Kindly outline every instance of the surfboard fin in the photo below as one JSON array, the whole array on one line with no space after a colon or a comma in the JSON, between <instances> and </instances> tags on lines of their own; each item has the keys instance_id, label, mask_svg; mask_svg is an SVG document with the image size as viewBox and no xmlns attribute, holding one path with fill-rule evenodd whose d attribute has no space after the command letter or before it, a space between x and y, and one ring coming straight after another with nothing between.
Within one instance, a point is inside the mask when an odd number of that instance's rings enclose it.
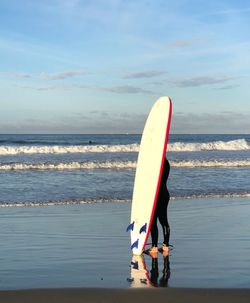
<instances>
[{"instance_id":1,"label":"surfboard fin","mask_svg":"<svg viewBox=\"0 0 250 303\"><path fill-rule=\"evenodd\" d=\"M145 223L140 229L139 233L141 234L141 233L145 232L146 234L147 227L147 223Z\"/></svg>"},{"instance_id":2,"label":"surfboard fin","mask_svg":"<svg viewBox=\"0 0 250 303\"><path fill-rule=\"evenodd\" d=\"M138 248L139 240L138 238L131 246L131 250L135 248Z\"/></svg>"},{"instance_id":3,"label":"surfboard fin","mask_svg":"<svg viewBox=\"0 0 250 303\"><path fill-rule=\"evenodd\" d=\"M134 220L133 222L129 224L126 230L127 232L132 231L133 231L134 227L134 222L135 224Z\"/></svg>"},{"instance_id":4,"label":"surfboard fin","mask_svg":"<svg viewBox=\"0 0 250 303\"><path fill-rule=\"evenodd\" d=\"M131 267L136 270L140 269L139 268L138 261L134 262L131 262Z\"/></svg>"}]
</instances>

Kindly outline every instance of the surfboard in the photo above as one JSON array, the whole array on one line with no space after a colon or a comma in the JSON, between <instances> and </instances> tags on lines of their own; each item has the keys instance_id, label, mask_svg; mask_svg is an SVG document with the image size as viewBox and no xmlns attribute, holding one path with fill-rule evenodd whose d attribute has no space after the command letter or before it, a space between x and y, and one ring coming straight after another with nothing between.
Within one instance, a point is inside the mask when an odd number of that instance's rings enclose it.
<instances>
[{"instance_id":1,"label":"surfboard","mask_svg":"<svg viewBox=\"0 0 250 303\"><path fill-rule=\"evenodd\" d=\"M131 266L131 272L130 287L133 288L139 288L150 287L150 280L149 275L144 258L142 257L144 256L133 255L132 257Z\"/></svg>"},{"instance_id":2,"label":"surfboard","mask_svg":"<svg viewBox=\"0 0 250 303\"><path fill-rule=\"evenodd\" d=\"M148 116L142 135L138 157L133 191L131 211L131 221L126 231L130 231L131 239L131 249L134 255L140 255L142 254L148 239L154 213L158 196L164 162L166 155L167 145L171 119L172 109L172 103L170 97L161 97L154 104Z\"/></svg>"}]
</instances>

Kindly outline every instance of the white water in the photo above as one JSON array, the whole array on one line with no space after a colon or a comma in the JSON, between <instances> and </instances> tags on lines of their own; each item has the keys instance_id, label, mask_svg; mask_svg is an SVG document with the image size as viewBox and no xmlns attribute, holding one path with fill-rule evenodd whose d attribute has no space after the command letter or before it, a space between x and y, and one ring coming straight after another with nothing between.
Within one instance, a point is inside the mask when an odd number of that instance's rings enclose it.
<instances>
[{"instance_id":1,"label":"white water","mask_svg":"<svg viewBox=\"0 0 250 303\"><path fill-rule=\"evenodd\" d=\"M57 163L22 163L0 164L0 170L4 171L17 170L61 170L96 169L136 169L136 161L106 161L102 162L92 161L87 162L79 162ZM245 160L227 160L229 161L221 160L211 160L207 161L203 160L177 161L170 161L171 167L180 168L201 168L214 167L223 168L246 167L250 167L250 158Z\"/></svg>"},{"instance_id":2,"label":"white water","mask_svg":"<svg viewBox=\"0 0 250 303\"><path fill-rule=\"evenodd\" d=\"M206 151L211 151L215 150L222 151L235 151L246 150L250 149L250 145L248 143L245 139L237 139L239 140L226 141L228 142L222 141L216 141L205 143L182 143L178 142L171 144L168 145L168 151L183 152Z\"/></svg>"},{"instance_id":3,"label":"white water","mask_svg":"<svg viewBox=\"0 0 250 303\"><path fill-rule=\"evenodd\" d=\"M185 168L202 168L213 167L224 168L243 167L250 167L250 159L245 159L247 160L211 160L207 161L203 160L180 161L175 161L171 162L172 167Z\"/></svg>"},{"instance_id":4,"label":"white water","mask_svg":"<svg viewBox=\"0 0 250 303\"><path fill-rule=\"evenodd\" d=\"M0 155L5 155L28 154L55 154L78 153L104 153L137 152L139 151L139 144L131 144L129 145L104 145L82 146L74 146L76 145L68 146L20 146L16 147L12 146L0 146Z\"/></svg>"},{"instance_id":5,"label":"white water","mask_svg":"<svg viewBox=\"0 0 250 303\"><path fill-rule=\"evenodd\" d=\"M99 203L112 203L116 202L121 203L123 202L130 203L132 199L124 198L100 198L95 199L91 199L73 200L66 200L44 201L31 201L13 202L3 201L0 203L0 207L26 207L24 206L31 207L43 206L72 205L92 204ZM237 193L208 193L200 194L173 196L170 197L170 200L180 200L186 199L184 200L195 199L200 199L233 198L250 198L250 192L241 192Z\"/></svg>"},{"instance_id":6,"label":"white water","mask_svg":"<svg viewBox=\"0 0 250 303\"><path fill-rule=\"evenodd\" d=\"M95 162L89 161L91 162L80 162L58 163L18 163L6 164L0 165L0 170L48 170L52 169L57 170L65 170L86 169L132 169L136 168L136 162L130 161L118 161L110 162L112 161L99 162Z\"/></svg>"},{"instance_id":7,"label":"white water","mask_svg":"<svg viewBox=\"0 0 250 303\"><path fill-rule=\"evenodd\" d=\"M55 154L78 153L111 153L134 152L139 152L139 144L129 144L127 145L100 145L78 146L73 145L71 146L59 146L61 145L53 146L0 146L0 155L32 154ZM184 152L207 151L211 151L215 150L220 151L231 151L249 150L250 146L245 139L237 139L239 140L226 141L216 141L205 143L183 143L179 142L168 144L168 151L175 152Z\"/></svg>"}]
</instances>

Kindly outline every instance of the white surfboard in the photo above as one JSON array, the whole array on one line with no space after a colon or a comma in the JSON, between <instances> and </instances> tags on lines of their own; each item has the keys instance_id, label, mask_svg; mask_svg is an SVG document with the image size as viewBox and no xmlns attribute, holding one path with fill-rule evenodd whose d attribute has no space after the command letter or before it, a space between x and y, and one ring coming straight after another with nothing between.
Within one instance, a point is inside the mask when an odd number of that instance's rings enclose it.
<instances>
[{"instance_id":1,"label":"white surfboard","mask_svg":"<svg viewBox=\"0 0 250 303\"><path fill-rule=\"evenodd\" d=\"M147 119L142 136L138 158L133 191L131 214L131 222L126 231L131 231L131 249L135 255L140 255L144 250L149 234L154 213L158 196L164 162L166 156L166 152L172 111L172 105L170 97L161 97L156 102L152 108Z\"/></svg>"},{"instance_id":2,"label":"white surfboard","mask_svg":"<svg viewBox=\"0 0 250 303\"><path fill-rule=\"evenodd\" d=\"M142 288L147 287L147 288L151 286L149 275L144 258L142 257L144 256L133 255L131 263L131 281L130 279L131 284L130 287L133 288Z\"/></svg>"}]
</instances>

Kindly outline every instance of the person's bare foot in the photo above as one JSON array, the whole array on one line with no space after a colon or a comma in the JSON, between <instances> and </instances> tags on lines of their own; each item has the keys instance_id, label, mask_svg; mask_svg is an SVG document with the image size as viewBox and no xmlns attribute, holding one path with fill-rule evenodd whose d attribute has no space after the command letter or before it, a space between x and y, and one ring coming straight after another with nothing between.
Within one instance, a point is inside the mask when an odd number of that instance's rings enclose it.
<instances>
[{"instance_id":1,"label":"person's bare foot","mask_svg":"<svg viewBox=\"0 0 250 303\"><path fill-rule=\"evenodd\" d=\"M169 254L169 247L165 244L163 244L162 247L161 251L164 257L168 256Z\"/></svg>"},{"instance_id":2,"label":"person's bare foot","mask_svg":"<svg viewBox=\"0 0 250 303\"><path fill-rule=\"evenodd\" d=\"M153 246L153 247L150 248L145 251L145 253L149 255L153 258L157 258L158 256L158 248Z\"/></svg>"}]
</instances>

